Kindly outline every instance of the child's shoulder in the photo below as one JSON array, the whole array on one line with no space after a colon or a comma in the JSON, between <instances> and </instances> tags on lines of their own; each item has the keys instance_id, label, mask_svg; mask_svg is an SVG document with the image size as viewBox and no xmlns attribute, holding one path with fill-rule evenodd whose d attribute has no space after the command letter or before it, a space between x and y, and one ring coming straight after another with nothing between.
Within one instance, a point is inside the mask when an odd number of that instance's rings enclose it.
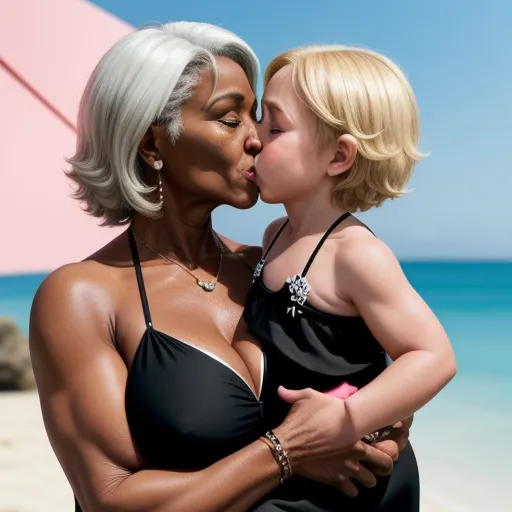
<instances>
[{"instance_id":1,"label":"child's shoulder","mask_svg":"<svg viewBox=\"0 0 512 512\"><path fill-rule=\"evenodd\" d=\"M262 245L264 250L269 246L273 239L277 234L280 228L287 222L288 218L285 216L278 218L271 222L267 227L264 232L263 236Z\"/></svg>"},{"instance_id":2,"label":"child's shoulder","mask_svg":"<svg viewBox=\"0 0 512 512\"><path fill-rule=\"evenodd\" d=\"M375 276L394 275L397 271L400 272L400 265L395 255L389 246L383 241L375 236L363 225L355 225L344 230L343 235L336 239L335 260L337 268L344 273L345 279L350 276L367 281L370 276Z\"/></svg>"}]
</instances>

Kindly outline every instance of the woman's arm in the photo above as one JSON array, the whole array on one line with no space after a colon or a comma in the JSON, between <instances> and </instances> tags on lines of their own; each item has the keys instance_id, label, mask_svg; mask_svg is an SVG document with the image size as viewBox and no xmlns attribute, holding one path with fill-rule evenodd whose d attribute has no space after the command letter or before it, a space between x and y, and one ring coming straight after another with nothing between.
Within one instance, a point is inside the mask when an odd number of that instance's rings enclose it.
<instances>
[{"instance_id":1,"label":"woman's arm","mask_svg":"<svg viewBox=\"0 0 512 512\"><path fill-rule=\"evenodd\" d=\"M383 373L344 402L347 418L348 444L368 433L394 423L413 414L435 396L454 377L456 370L455 356L446 333L433 313L408 282L398 262L390 250L379 239L352 240L350 246L340 248L337 258L337 282L340 299L351 300L378 341L394 362Z\"/></svg>"},{"instance_id":2,"label":"woman's arm","mask_svg":"<svg viewBox=\"0 0 512 512\"><path fill-rule=\"evenodd\" d=\"M280 471L268 447L260 440L202 471L190 472L141 470L141 459L131 438L124 407L127 368L112 343L113 324L104 312L112 310L107 296L86 277L80 277L73 265L59 270L46 279L36 294L31 315L30 337L31 353L46 428L53 448L85 512L120 511L244 511L279 484Z\"/></svg>"}]
</instances>

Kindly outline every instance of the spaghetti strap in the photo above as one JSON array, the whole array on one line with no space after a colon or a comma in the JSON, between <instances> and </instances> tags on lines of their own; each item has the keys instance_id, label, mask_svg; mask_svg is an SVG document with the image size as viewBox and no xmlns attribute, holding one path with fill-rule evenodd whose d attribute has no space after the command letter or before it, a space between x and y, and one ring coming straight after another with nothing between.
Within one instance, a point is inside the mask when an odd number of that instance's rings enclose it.
<instances>
[{"instance_id":1,"label":"spaghetti strap","mask_svg":"<svg viewBox=\"0 0 512 512\"><path fill-rule=\"evenodd\" d=\"M305 277L315 258L321 248L328 237L336 227L340 224L347 218L351 215L350 212L346 212L339 217L329 228L324 234L311 255L301 275L303 277Z\"/></svg>"},{"instance_id":2,"label":"spaghetti strap","mask_svg":"<svg viewBox=\"0 0 512 512\"><path fill-rule=\"evenodd\" d=\"M143 279L139 256L135 239L131 228L128 231L129 243L133 261L136 274L139 291L140 296L147 328L152 328L152 323L150 313L149 306Z\"/></svg>"},{"instance_id":3,"label":"spaghetti strap","mask_svg":"<svg viewBox=\"0 0 512 512\"><path fill-rule=\"evenodd\" d=\"M262 260L264 261L272 248L284 229L290 220L287 218L274 237L271 242L264 254Z\"/></svg>"}]
</instances>

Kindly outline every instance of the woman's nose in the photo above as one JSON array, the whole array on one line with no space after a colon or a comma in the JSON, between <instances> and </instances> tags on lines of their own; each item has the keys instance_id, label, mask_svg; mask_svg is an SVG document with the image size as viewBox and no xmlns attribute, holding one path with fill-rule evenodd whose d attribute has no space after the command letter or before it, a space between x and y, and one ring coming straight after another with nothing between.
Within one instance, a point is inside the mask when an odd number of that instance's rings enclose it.
<instances>
[{"instance_id":1,"label":"woman's nose","mask_svg":"<svg viewBox=\"0 0 512 512\"><path fill-rule=\"evenodd\" d=\"M246 148L247 152L253 155L257 155L262 149L262 144L260 139L255 125L251 125L249 133L246 142Z\"/></svg>"}]
</instances>

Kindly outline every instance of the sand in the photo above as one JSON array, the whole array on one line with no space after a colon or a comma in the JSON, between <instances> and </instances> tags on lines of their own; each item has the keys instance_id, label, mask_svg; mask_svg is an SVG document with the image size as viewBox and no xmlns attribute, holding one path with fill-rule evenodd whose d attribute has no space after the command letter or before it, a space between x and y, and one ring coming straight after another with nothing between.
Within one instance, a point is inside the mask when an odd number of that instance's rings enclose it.
<instances>
[{"instance_id":1,"label":"sand","mask_svg":"<svg viewBox=\"0 0 512 512\"><path fill-rule=\"evenodd\" d=\"M0 392L0 512L73 512L73 497L66 479L56 459L46 436L41 416L37 392ZM473 512L466 508L454 508L432 492L423 492L421 512Z\"/></svg>"},{"instance_id":2,"label":"sand","mask_svg":"<svg viewBox=\"0 0 512 512\"><path fill-rule=\"evenodd\" d=\"M70 512L74 510L73 498L70 488L50 445L44 428L36 392L1 392L0 397L0 512Z\"/></svg>"}]
</instances>

